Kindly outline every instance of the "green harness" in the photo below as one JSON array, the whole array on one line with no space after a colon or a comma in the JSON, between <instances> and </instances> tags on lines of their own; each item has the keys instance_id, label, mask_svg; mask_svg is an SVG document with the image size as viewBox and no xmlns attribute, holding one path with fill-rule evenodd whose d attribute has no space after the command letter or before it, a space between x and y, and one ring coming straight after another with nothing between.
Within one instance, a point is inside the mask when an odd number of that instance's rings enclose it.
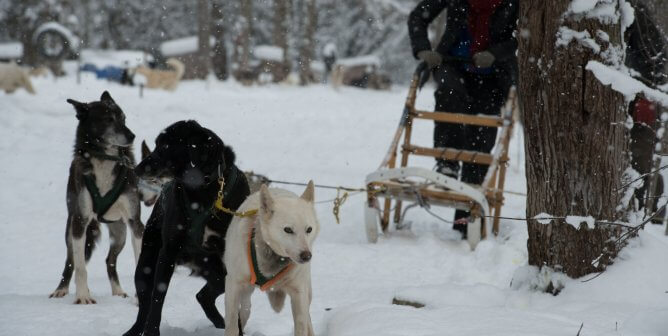
<instances>
[{"instance_id":1,"label":"green harness","mask_svg":"<svg viewBox=\"0 0 668 336\"><path fill-rule=\"evenodd\" d=\"M128 168L124 163L124 158L117 156L112 156L104 153L86 152L94 157L105 160L121 162L120 170L114 181L112 188L103 196L100 192L95 181L95 176L93 173L84 175L84 183L92 199L93 206L93 210L97 215L99 221L105 223L111 223L103 217L111 207L118 199L122 193L127 183Z\"/></svg>"}]
</instances>

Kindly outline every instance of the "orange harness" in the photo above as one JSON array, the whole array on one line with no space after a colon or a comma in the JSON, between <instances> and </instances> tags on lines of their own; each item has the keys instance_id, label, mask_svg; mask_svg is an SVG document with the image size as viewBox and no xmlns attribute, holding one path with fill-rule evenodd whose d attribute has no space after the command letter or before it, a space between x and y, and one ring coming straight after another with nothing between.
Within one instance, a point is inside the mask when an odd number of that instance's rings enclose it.
<instances>
[{"instance_id":1,"label":"orange harness","mask_svg":"<svg viewBox=\"0 0 668 336\"><path fill-rule=\"evenodd\" d=\"M265 291L269 289L279 280L283 277L294 267L294 263L291 262L286 266L272 278L268 278L263 275L259 269L257 261L257 256L255 246L253 243L255 229L252 225L249 230L247 252L250 275L250 284L259 286L262 291Z\"/></svg>"}]
</instances>

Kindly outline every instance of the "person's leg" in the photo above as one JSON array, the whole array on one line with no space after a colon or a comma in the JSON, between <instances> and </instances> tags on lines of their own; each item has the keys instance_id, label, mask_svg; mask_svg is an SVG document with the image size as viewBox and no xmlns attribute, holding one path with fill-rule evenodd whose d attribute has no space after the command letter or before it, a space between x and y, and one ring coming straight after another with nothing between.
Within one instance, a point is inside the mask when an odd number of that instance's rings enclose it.
<instances>
[{"instance_id":1,"label":"person's leg","mask_svg":"<svg viewBox=\"0 0 668 336\"><path fill-rule=\"evenodd\" d=\"M487 77L473 75L466 81L469 86L469 91L474 100L469 114L499 115L502 107L507 97L508 88L499 87L498 82L495 77ZM465 131L466 140L464 142L463 149L480 152L487 153L491 152L495 144L498 129L494 127L466 126ZM490 166L470 163L463 163L462 168L462 181L471 184L481 184ZM455 214L455 223L452 228L466 235L466 224L465 222L470 215L469 211L457 210Z\"/></svg>"},{"instance_id":2,"label":"person's leg","mask_svg":"<svg viewBox=\"0 0 668 336\"><path fill-rule=\"evenodd\" d=\"M634 123L630 133L631 143L630 142L631 160L631 164L632 168L642 175L649 173L652 167L652 161L653 149L655 141L655 135L653 130L647 125L639 123ZM645 176L643 179L643 186L635 190L635 197L638 203L638 209L644 208L647 188L649 182L649 176Z\"/></svg>"},{"instance_id":3,"label":"person's leg","mask_svg":"<svg viewBox=\"0 0 668 336\"><path fill-rule=\"evenodd\" d=\"M444 65L435 70L434 77L438 85L435 95L436 104L435 110L439 112L464 113L468 111L470 103L470 98L463 83L463 78L461 73L452 66ZM434 148L448 147L453 148L462 148L465 139L463 125L439 122L435 122L434 133ZM452 176L457 177L459 170L459 162L450 160L437 159L437 170Z\"/></svg>"}]
</instances>

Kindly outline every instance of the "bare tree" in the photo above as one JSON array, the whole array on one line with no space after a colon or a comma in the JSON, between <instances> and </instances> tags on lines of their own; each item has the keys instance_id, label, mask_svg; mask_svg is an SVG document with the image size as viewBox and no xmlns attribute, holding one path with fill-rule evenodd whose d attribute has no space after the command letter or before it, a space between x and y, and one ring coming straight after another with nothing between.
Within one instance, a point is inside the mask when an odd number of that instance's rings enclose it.
<instances>
[{"instance_id":1,"label":"bare tree","mask_svg":"<svg viewBox=\"0 0 668 336\"><path fill-rule=\"evenodd\" d=\"M212 0L211 20L210 24L211 26L211 34L215 37L216 41L213 48L212 65L213 70L217 78L221 80L225 80L228 78L227 51L225 44L225 36L224 17L223 0Z\"/></svg>"},{"instance_id":2,"label":"bare tree","mask_svg":"<svg viewBox=\"0 0 668 336\"><path fill-rule=\"evenodd\" d=\"M302 32L303 36L300 42L299 64L300 70L300 81L303 86L316 80L311 69L311 62L315 55L315 34L317 27L317 11L316 0L303 0L300 8L304 10L304 1L306 2L306 8L304 12L306 16L306 20L302 20Z\"/></svg>"},{"instance_id":3,"label":"bare tree","mask_svg":"<svg viewBox=\"0 0 668 336\"><path fill-rule=\"evenodd\" d=\"M210 51L211 51L210 44L211 31L210 28L210 15L209 0L198 0L197 14L198 16L198 55L197 68L194 69L193 73L196 78L206 78L209 72L211 60Z\"/></svg>"},{"instance_id":4,"label":"bare tree","mask_svg":"<svg viewBox=\"0 0 668 336\"><path fill-rule=\"evenodd\" d=\"M237 45L238 63L240 71L248 71L250 59L250 55L252 27L252 12L253 14L252 0L241 0L240 34L238 38Z\"/></svg>"},{"instance_id":5,"label":"bare tree","mask_svg":"<svg viewBox=\"0 0 668 336\"><path fill-rule=\"evenodd\" d=\"M283 60L289 67L288 40L288 32L289 28L288 21L288 16L290 4L290 0L274 0L273 34L273 44L283 49Z\"/></svg>"},{"instance_id":6,"label":"bare tree","mask_svg":"<svg viewBox=\"0 0 668 336\"><path fill-rule=\"evenodd\" d=\"M526 169L528 190L527 207L527 219L543 213L558 217L573 215L590 216L598 220L614 220L622 217L620 185L627 164L627 130L624 125L627 115L622 95L601 84L585 67L590 60L606 62L593 44L577 39L568 40L569 33L588 31L599 43L623 57L622 43L620 20L603 21L584 17L573 18L566 15L571 0L524 0L520 2L519 57L520 74L519 87L526 137ZM595 228L589 228L584 223L556 220L544 225L534 219L528 223L528 242L529 264L540 267L547 266L575 278L602 270L612 262L618 251L615 241L620 228L597 224ZM619 12L618 1L600 1L599 5L609 5ZM559 35L563 37L566 43L558 44Z\"/></svg>"}]
</instances>

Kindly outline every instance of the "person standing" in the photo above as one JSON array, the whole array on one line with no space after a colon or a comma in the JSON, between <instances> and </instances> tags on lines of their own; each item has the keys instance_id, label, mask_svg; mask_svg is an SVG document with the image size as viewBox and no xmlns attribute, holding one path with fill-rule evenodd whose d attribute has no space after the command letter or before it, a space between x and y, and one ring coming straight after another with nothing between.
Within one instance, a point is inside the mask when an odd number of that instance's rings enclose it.
<instances>
[{"instance_id":1,"label":"person standing","mask_svg":"<svg viewBox=\"0 0 668 336\"><path fill-rule=\"evenodd\" d=\"M437 86L435 93L436 111L447 113L498 115L506 99L516 73L517 63L515 54L517 47L517 42L514 36L517 24L518 0L424 0L409 14L408 27L413 55L430 67ZM434 130L434 148L445 147L489 153L494 146L498 128L436 122ZM466 183L481 184L489 166L470 163L461 163L457 161L437 159L436 170L440 173L457 179L461 173L461 180ZM428 38L428 26L443 10L447 11L446 27L440 42L434 49ZM456 210L454 229L465 235L470 213L462 210Z\"/></svg>"},{"instance_id":2,"label":"person standing","mask_svg":"<svg viewBox=\"0 0 668 336\"><path fill-rule=\"evenodd\" d=\"M626 50L625 66L635 71L634 76L651 87L657 87L666 83L666 47L665 38L656 25L648 8L640 0L634 0L630 2L634 9L634 22L625 30ZM643 186L635 191L638 209L644 208L646 204L653 162L653 156L657 139L656 131L660 113L660 106L638 95L630 105L629 111L634 123L630 133L631 167L643 176ZM663 178L659 175L652 195L659 196L663 194ZM652 218L652 222L659 224L663 222L665 211ZM651 213L656 212L659 199L653 199Z\"/></svg>"}]
</instances>

